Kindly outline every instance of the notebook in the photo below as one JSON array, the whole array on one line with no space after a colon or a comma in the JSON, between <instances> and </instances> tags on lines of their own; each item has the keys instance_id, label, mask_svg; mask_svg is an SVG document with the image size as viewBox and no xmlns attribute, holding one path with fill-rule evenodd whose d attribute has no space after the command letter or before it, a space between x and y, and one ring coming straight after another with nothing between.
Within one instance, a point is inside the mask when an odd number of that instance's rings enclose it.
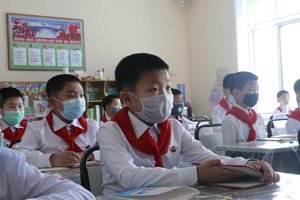
<instances>
[{"instance_id":1,"label":"notebook","mask_svg":"<svg viewBox=\"0 0 300 200\"><path fill-rule=\"evenodd\" d=\"M239 171L243 172L250 176L259 178L262 177L263 173L261 171L249 166L245 165L222 165L219 167L226 169L232 170Z\"/></svg>"},{"instance_id":2,"label":"notebook","mask_svg":"<svg viewBox=\"0 0 300 200\"><path fill-rule=\"evenodd\" d=\"M198 189L191 187L180 186L176 187L156 187L140 188L134 189L124 192L111 195L111 199L115 199L115 200L119 199L136 200L188 200L197 197L200 193Z\"/></svg>"},{"instance_id":3,"label":"notebook","mask_svg":"<svg viewBox=\"0 0 300 200\"><path fill-rule=\"evenodd\" d=\"M245 178L228 182L220 183L211 183L207 185L212 186L227 188L234 189L247 189L255 187L257 187L269 184L268 182L262 182L258 179L257 178L249 177L250 178Z\"/></svg>"}]
</instances>

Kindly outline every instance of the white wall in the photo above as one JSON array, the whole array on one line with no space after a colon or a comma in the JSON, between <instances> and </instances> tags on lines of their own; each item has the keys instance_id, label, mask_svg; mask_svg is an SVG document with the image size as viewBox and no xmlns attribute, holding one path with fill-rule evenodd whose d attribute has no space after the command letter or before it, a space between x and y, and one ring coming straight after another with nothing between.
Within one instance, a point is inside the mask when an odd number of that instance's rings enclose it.
<instances>
[{"instance_id":1,"label":"white wall","mask_svg":"<svg viewBox=\"0 0 300 200\"><path fill-rule=\"evenodd\" d=\"M228 72L235 72L237 69L237 52L234 4L234 0L228 0L224 1L220 0L194 0L192 6L187 11L188 37L191 86L191 100L193 108L193 112L197 115L211 115L211 107L208 101L210 93L213 88L216 77L216 70L222 68L228 68Z\"/></svg>"},{"instance_id":2,"label":"white wall","mask_svg":"<svg viewBox=\"0 0 300 200\"><path fill-rule=\"evenodd\" d=\"M0 24L6 25L6 12L14 13L73 18L84 19L86 59L87 72L93 76L96 67L105 67L106 72L110 79L114 77L114 69L121 58L132 53L141 52L147 52L156 54L160 56L169 64L171 73L176 73L175 83L186 83L188 90L189 71L187 70L189 66L188 59L187 34L185 10L179 7L177 0L96 0L53 0L49 1L43 0L0 0ZM47 80L52 76L61 72L11 71L8 70L7 30L6 26L1 26L0 33L0 81L14 81Z\"/></svg>"}]
</instances>

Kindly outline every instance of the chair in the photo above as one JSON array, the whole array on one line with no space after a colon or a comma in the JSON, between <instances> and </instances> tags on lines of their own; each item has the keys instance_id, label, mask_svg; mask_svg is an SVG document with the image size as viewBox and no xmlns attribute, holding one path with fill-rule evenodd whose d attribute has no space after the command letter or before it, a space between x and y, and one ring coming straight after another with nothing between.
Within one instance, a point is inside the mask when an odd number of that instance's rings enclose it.
<instances>
[{"instance_id":1,"label":"chair","mask_svg":"<svg viewBox=\"0 0 300 200\"><path fill-rule=\"evenodd\" d=\"M205 116L194 117L190 117L189 120L194 121L207 120L209 120L209 117L208 117L204 115Z\"/></svg>"},{"instance_id":2,"label":"chair","mask_svg":"<svg viewBox=\"0 0 300 200\"><path fill-rule=\"evenodd\" d=\"M202 126L203 125L212 124L212 119L201 119L203 120L198 120L197 125L196 123L196 128Z\"/></svg>"},{"instance_id":3,"label":"chair","mask_svg":"<svg viewBox=\"0 0 300 200\"><path fill-rule=\"evenodd\" d=\"M276 121L279 121L288 120L288 118L274 118L270 120L267 125L267 133L268 133L267 137L272 137L273 136L272 132L272 128L276 127L274 125L275 120Z\"/></svg>"},{"instance_id":4,"label":"chair","mask_svg":"<svg viewBox=\"0 0 300 200\"><path fill-rule=\"evenodd\" d=\"M11 143L10 144L8 147L8 148L12 148L15 144L17 144L21 142L21 139L20 139L18 140L17 140Z\"/></svg>"},{"instance_id":5,"label":"chair","mask_svg":"<svg viewBox=\"0 0 300 200\"><path fill-rule=\"evenodd\" d=\"M87 163L88 157L95 151L100 150L99 146L97 145L86 151L82 157L80 163L80 173L81 185L85 188L90 191L96 196L102 195L103 190L102 183L102 175L101 166L89 166L88 168ZM100 181L100 185L99 183Z\"/></svg>"},{"instance_id":6,"label":"chair","mask_svg":"<svg viewBox=\"0 0 300 200\"><path fill-rule=\"evenodd\" d=\"M201 129L210 128L214 127L221 126L221 124L204 124L206 125L202 125L196 128L195 133L195 139L200 141L203 145L205 147L212 150L215 146L222 145L223 143L223 136L221 132L214 132L212 128L212 130L208 130L204 132L202 131L201 133Z\"/></svg>"}]
</instances>

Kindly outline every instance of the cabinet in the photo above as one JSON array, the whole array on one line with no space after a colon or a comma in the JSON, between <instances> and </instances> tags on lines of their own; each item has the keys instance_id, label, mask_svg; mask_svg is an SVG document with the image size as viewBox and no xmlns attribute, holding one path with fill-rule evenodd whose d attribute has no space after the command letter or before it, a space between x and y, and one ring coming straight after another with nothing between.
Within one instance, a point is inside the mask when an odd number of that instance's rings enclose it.
<instances>
[{"instance_id":1,"label":"cabinet","mask_svg":"<svg viewBox=\"0 0 300 200\"><path fill-rule=\"evenodd\" d=\"M87 109L85 115L86 117L91 118L99 122L100 122L101 119L103 115L104 111L101 105L102 105L102 99L106 96L110 94L113 94L118 95L119 92L118 92L115 81L109 80L84 80L86 79L80 81L83 87L87 106L86 104Z\"/></svg>"}]
</instances>

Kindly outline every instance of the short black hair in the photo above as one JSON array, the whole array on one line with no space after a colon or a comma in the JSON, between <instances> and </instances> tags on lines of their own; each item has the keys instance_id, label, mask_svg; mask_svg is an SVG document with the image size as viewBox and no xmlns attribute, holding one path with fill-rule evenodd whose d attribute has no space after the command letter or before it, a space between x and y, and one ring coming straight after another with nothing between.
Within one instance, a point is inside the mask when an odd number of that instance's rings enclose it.
<instances>
[{"instance_id":1,"label":"short black hair","mask_svg":"<svg viewBox=\"0 0 300 200\"><path fill-rule=\"evenodd\" d=\"M222 84L223 89L229 89L230 87L230 81L232 77L234 74L235 73L229 73L231 74L227 74L223 79L223 86Z\"/></svg>"},{"instance_id":2,"label":"short black hair","mask_svg":"<svg viewBox=\"0 0 300 200\"><path fill-rule=\"evenodd\" d=\"M0 90L0 94L2 97L2 102L1 100L0 105L1 109L2 109L4 105L7 100L7 99L12 98L16 98L20 97L22 100L23 102L23 95L18 89L11 87L5 87L7 88L3 88Z\"/></svg>"},{"instance_id":3,"label":"short black hair","mask_svg":"<svg viewBox=\"0 0 300 200\"><path fill-rule=\"evenodd\" d=\"M115 95L108 95L104 97L102 101L102 103L104 110L106 110L106 106L110 104L111 104L114 99L119 99L119 97Z\"/></svg>"},{"instance_id":4,"label":"short black hair","mask_svg":"<svg viewBox=\"0 0 300 200\"><path fill-rule=\"evenodd\" d=\"M174 96L179 95L181 95L182 94L180 90L173 88L171 88L172 93Z\"/></svg>"},{"instance_id":5,"label":"short black hair","mask_svg":"<svg viewBox=\"0 0 300 200\"><path fill-rule=\"evenodd\" d=\"M248 81L254 81L258 80L258 77L254 74L250 72L243 71L235 73L231 78L230 83L230 90L232 93L234 89L238 89L239 90L243 89Z\"/></svg>"},{"instance_id":6,"label":"short black hair","mask_svg":"<svg viewBox=\"0 0 300 200\"><path fill-rule=\"evenodd\" d=\"M46 85L46 90L48 98L49 97L53 97L51 96L57 97L58 93L63 90L64 86L69 83L76 82L81 83L79 79L73 75L67 74L62 74L53 77L49 79Z\"/></svg>"},{"instance_id":7,"label":"short black hair","mask_svg":"<svg viewBox=\"0 0 300 200\"><path fill-rule=\"evenodd\" d=\"M277 99L281 97L283 95L288 94L290 93L286 90L280 90L277 94Z\"/></svg>"},{"instance_id":8,"label":"short black hair","mask_svg":"<svg viewBox=\"0 0 300 200\"><path fill-rule=\"evenodd\" d=\"M168 70L169 66L160 58L158 56L146 53L136 53L138 54L133 54L126 57L121 60L117 66L115 70L115 74L116 84L119 91L121 91L125 88L127 88L133 91L135 91L136 85L140 78L142 73L143 73L155 70Z\"/></svg>"},{"instance_id":9,"label":"short black hair","mask_svg":"<svg viewBox=\"0 0 300 200\"><path fill-rule=\"evenodd\" d=\"M294 87L295 94L296 93L300 93L300 79L299 79L295 82Z\"/></svg>"}]
</instances>

